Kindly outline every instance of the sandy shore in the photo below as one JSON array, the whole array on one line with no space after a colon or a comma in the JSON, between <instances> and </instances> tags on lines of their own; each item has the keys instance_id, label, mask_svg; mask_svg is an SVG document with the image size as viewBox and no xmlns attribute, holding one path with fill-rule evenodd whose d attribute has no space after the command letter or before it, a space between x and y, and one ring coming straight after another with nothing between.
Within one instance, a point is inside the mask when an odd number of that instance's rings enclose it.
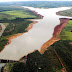
<instances>
[{"instance_id":1,"label":"sandy shore","mask_svg":"<svg viewBox=\"0 0 72 72\"><path fill-rule=\"evenodd\" d=\"M61 39L59 37L61 31L66 25L68 23L69 19L65 18L60 18L60 24L55 27L54 30L53 37L45 43L42 45L40 52L42 55L45 51L45 50L55 42Z\"/></svg>"}]
</instances>

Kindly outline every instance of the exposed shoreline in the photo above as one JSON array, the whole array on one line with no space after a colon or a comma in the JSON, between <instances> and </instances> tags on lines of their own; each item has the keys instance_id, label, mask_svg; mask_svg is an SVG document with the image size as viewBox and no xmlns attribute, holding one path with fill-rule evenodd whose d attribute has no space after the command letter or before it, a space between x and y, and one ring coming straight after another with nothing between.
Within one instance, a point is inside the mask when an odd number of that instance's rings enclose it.
<instances>
[{"instance_id":1,"label":"exposed shoreline","mask_svg":"<svg viewBox=\"0 0 72 72\"><path fill-rule=\"evenodd\" d=\"M59 36L62 29L66 26L69 21L69 19L65 18L60 18L60 24L55 27L54 30L53 37L45 43L42 45L40 52L42 55L45 51L45 50L55 42L60 40Z\"/></svg>"},{"instance_id":2,"label":"exposed shoreline","mask_svg":"<svg viewBox=\"0 0 72 72\"><path fill-rule=\"evenodd\" d=\"M53 37L45 43L42 45L40 52L42 55L45 51L45 50L55 42L61 39L58 37L60 34L61 30L65 27L69 20L70 19L64 18L60 18L60 24L55 27L54 30ZM8 38L8 42L7 45L5 45L3 49L0 53L4 50L5 46L9 45L10 44L12 39L16 38L21 35L25 33L19 33L14 35L13 35ZM38 22L36 21L35 21L32 20L34 20L35 19L31 20L32 22L33 21L33 22L34 23L28 24L30 25L26 28L27 32L34 26L32 25ZM40 18L43 19L43 16L39 14L36 13L38 12L33 11L34 13L42 17ZM34 52L37 50L33 51ZM20 60L22 57L19 59ZM30 54L29 52L28 54ZM31 51L31 53L32 53L32 52Z\"/></svg>"},{"instance_id":3,"label":"exposed shoreline","mask_svg":"<svg viewBox=\"0 0 72 72\"><path fill-rule=\"evenodd\" d=\"M7 38L8 40L8 42L0 52L0 53L4 50L6 46L10 44L12 39L16 38L21 35L25 33L26 33L25 31L24 33L20 33L12 35ZM30 21L34 22L30 24L29 25L26 29L28 33L28 31L34 26L32 25L38 22L36 21L34 21L30 20Z\"/></svg>"},{"instance_id":4,"label":"exposed shoreline","mask_svg":"<svg viewBox=\"0 0 72 72\"><path fill-rule=\"evenodd\" d=\"M45 43L42 45L40 52L42 54L44 54L45 50L55 42L60 40L59 36L61 31L62 31L62 29L66 26L69 21L69 19L67 18L60 18L60 24L58 25L54 28L53 37ZM26 58L28 56L26 55L25 55ZM37 50L32 51L35 52ZM21 58L19 60L23 58L21 56ZM30 54L29 52L28 54ZM32 53L32 52L31 51L31 53ZM23 57L24 57L24 56L23 56Z\"/></svg>"},{"instance_id":5,"label":"exposed shoreline","mask_svg":"<svg viewBox=\"0 0 72 72\"><path fill-rule=\"evenodd\" d=\"M12 39L16 38L21 35L25 33L26 33L25 31L24 33L20 33L12 35L7 38L8 40L8 42L3 48L0 52L0 53L4 50L6 46L10 44ZM27 32L33 27L33 24L37 23L39 21L32 21L35 19L28 19L33 22L29 24L29 26L24 30L27 30ZM35 13L33 14L39 15L41 18L42 20L44 16L41 15L34 11L31 11ZM19 59L20 60L22 57ZM36 50L35 49L35 51L36 51ZM0 60L1 60L1 59L0 58ZM9 59L8 58L8 60L9 60Z\"/></svg>"},{"instance_id":6,"label":"exposed shoreline","mask_svg":"<svg viewBox=\"0 0 72 72\"><path fill-rule=\"evenodd\" d=\"M23 33L21 33L15 34L7 38L8 40L8 41L7 45L5 45L3 49L5 48L5 46L9 45L10 44L12 39L16 38L21 35L25 33L27 33L25 32ZM33 27L33 24L37 23L39 21L32 21L35 19L28 19L34 23L30 23L29 26L24 30L27 30L27 32ZM34 11L31 11L35 13L33 14L39 15L41 18L42 20L44 16L41 15ZM0 52L1 53L3 50Z\"/></svg>"},{"instance_id":7,"label":"exposed shoreline","mask_svg":"<svg viewBox=\"0 0 72 72\"><path fill-rule=\"evenodd\" d=\"M57 13L56 11L56 15L59 15L62 16L58 13L62 11L58 11Z\"/></svg>"}]
</instances>

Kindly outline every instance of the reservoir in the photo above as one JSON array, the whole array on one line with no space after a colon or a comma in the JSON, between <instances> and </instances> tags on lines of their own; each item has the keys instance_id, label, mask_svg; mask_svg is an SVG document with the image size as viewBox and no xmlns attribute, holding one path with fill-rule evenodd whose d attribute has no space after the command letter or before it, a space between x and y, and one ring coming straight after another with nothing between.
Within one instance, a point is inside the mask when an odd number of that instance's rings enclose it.
<instances>
[{"instance_id":1,"label":"reservoir","mask_svg":"<svg viewBox=\"0 0 72 72\"><path fill-rule=\"evenodd\" d=\"M33 11L35 11L39 14L45 17L42 18L44 19L36 19L33 21L37 21L39 22L34 24L32 29L31 29L27 32L23 34L22 35L17 37L17 38L11 40L11 43L5 47L5 48L0 54L0 59L16 60L18 60L22 57L28 54L29 53L30 53L36 50L40 51L42 45L50 39L52 38L54 30L55 27L60 24L60 22L59 18L72 18L70 17L56 15L56 12L69 9L72 7L66 7L52 8L45 9L43 8L37 8L29 7L25 7L23 8L27 8Z\"/></svg>"}]
</instances>

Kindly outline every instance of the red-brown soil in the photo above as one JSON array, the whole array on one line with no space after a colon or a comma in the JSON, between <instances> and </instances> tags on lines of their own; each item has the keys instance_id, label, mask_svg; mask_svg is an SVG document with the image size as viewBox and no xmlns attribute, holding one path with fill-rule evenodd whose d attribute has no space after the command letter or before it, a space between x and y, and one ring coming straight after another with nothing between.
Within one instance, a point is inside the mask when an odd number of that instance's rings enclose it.
<instances>
[{"instance_id":1,"label":"red-brown soil","mask_svg":"<svg viewBox=\"0 0 72 72\"><path fill-rule=\"evenodd\" d=\"M72 45L72 42L68 43Z\"/></svg>"},{"instance_id":2,"label":"red-brown soil","mask_svg":"<svg viewBox=\"0 0 72 72\"><path fill-rule=\"evenodd\" d=\"M29 31L33 26L33 24L37 23L37 21L33 21L33 23L29 24L29 25L25 30ZM31 19L31 21L32 21L32 20Z\"/></svg>"},{"instance_id":3,"label":"red-brown soil","mask_svg":"<svg viewBox=\"0 0 72 72\"><path fill-rule=\"evenodd\" d=\"M60 24L55 27L54 30L53 37L45 43L42 45L40 52L42 55L45 51L45 50L55 42L61 39L59 37L61 31L66 25L68 23L69 19L65 18L60 18Z\"/></svg>"},{"instance_id":4,"label":"red-brown soil","mask_svg":"<svg viewBox=\"0 0 72 72\"><path fill-rule=\"evenodd\" d=\"M11 40L18 37L19 36L25 33L17 33L19 34L15 34L7 38L8 39L8 43L7 43L1 51L0 54L5 48L5 46L6 46L11 43ZM37 21L33 21L35 19L31 20L33 19L28 19L31 21L32 21L34 22L30 24L28 24L30 25L26 28L27 32L33 27L33 24L37 23ZM42 19L43 17L43 16L34 11L33 10L34 14L41 16Z\"/></svg>"},{"instance_id":5,"label":"red-brown soil","mask_svg":"<svg viewBox=\"0 0 72 72\"><path fill-rule=\"evenodd\" d=\"M6 46L10 44L12 39L16 38L21 35L25 33L20 33L12 35L6 39L8 39L8 42L1 51L0 53L4 50ZM26 29L28 32L33 26L33 24L37 23L37 21L33 21L33 23L29 24L29 25Z\"/></svg>"},{"instance_id":6,"label":"red-brown soil","mask_svg":"<svg viewBox=\"0 0 72 72\"><path fill-rule=\"evenodd\" d=\"M34 11L31 11L35 13L33 14L39 15L41 18L42 20L44 16L41 15Z\"/></svg>"}]
</instances>

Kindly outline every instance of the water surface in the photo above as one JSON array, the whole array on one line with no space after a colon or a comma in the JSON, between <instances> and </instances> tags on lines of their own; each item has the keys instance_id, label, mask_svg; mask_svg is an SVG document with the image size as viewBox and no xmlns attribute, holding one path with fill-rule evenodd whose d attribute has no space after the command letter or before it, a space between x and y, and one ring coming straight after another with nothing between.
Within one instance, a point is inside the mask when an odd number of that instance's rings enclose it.
<instances>
[{"instance_id":1,"label":"water surface","mask_svg":"<svg viewBox=\"0 0 72 72\"><path fill-rule=\"evenodd\" d=\"M60 18L70 18L65 16L60 16L56 15L56 12L68 9L70 9L70 7L64 7L56 8L42 9L30 7L24 7L29 9L32 10L33 10L44 16L44 18L42 19L38 19L34 20L39 22L35 24L34 24L32 29L30 30L29 31L29 32L22 34L24 35L19 36L16 38L11 40L11 43L5 47L5 48L0 54L0 59L7 59L14 60L18 60L23 56L28 54L29 53L33 52L35 50L39 50L40 52L41 47L44 43L50 39L51 39L52 36L54 31L55 26L59 25L60 23L59 17Z\"/></svg>"}]
</instances>

